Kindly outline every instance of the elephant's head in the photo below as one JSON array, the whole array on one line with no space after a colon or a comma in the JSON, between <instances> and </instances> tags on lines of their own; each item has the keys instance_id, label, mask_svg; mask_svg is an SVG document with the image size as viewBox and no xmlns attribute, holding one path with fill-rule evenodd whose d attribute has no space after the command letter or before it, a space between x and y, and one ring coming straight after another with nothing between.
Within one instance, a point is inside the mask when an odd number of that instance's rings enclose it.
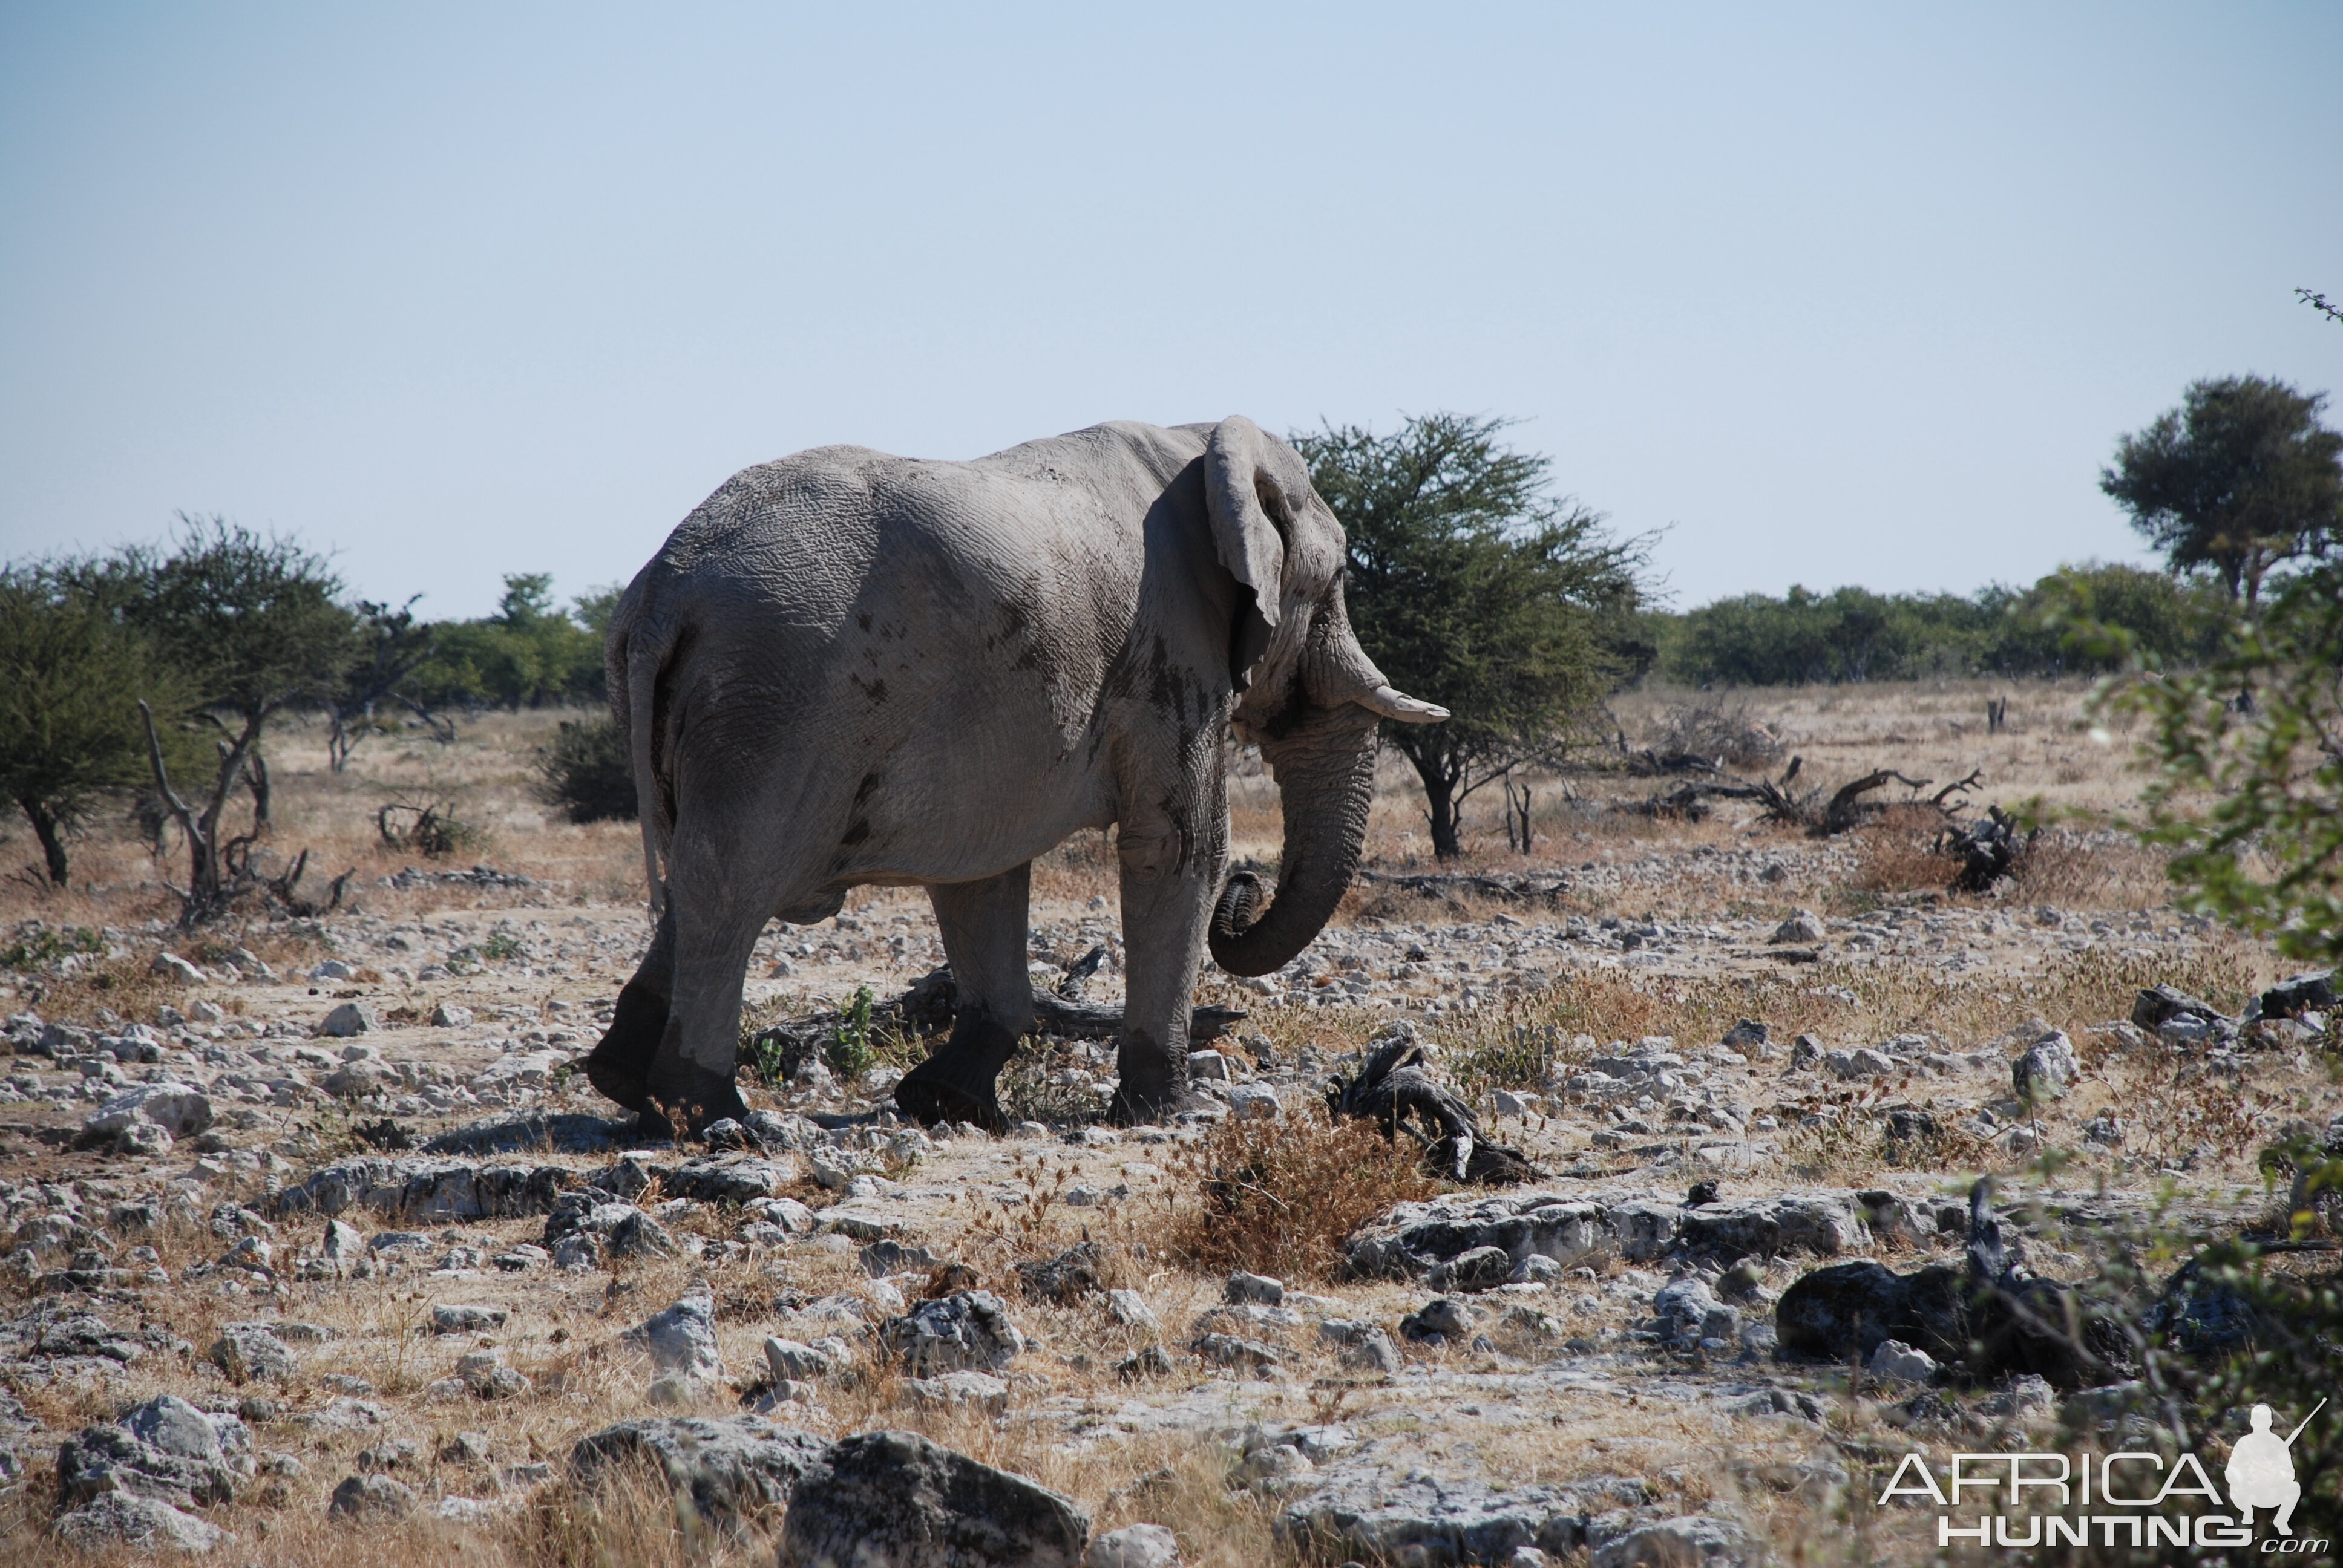
<instances>
[{"instance_id":1,"label":"elephant's head","mask_svg":"<svg viewBox=\"0 0 2343 1568\"><path fill-rule=\"evenodd\" d=\"M1279 888L1268 909L1260 910L1261 886L1249 872L1232 875L1217 903L1208 940L1221 968L1239 975L1263 975L1289 962L1313 939L1335 910L1357 867L1371 805L1378 719L1428 724L1447 719L1447 710L1396 692L1363 651L1347 618L1342 588L1347 541L1329 506L1315 493L1300 454L1243 418L1232 417L1214 427L1203 461L1207 502L1219 557L1239 584L1241 603L1231 630L1232 666L1241 697L1232 720L1241 737L1260 744L1280 786L1285 831Z\"/></svg>"}]
</instances>

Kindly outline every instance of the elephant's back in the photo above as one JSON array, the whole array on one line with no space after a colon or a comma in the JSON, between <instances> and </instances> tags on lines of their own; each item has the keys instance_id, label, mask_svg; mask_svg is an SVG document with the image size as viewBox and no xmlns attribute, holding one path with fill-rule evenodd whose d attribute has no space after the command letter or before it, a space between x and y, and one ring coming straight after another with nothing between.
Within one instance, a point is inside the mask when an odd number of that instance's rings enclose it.
<instances>
[{"instance_id":1,"label":"elephant's back","mask_svg":"<svg viewBox=\"0 0 2343 1568\"><path fill-rule=\"evenodd\" d=\"M1095 612L1097 596L1136 583L1148 508L1204 447L1200 431L1118 422L1026 443L972 461L908 458L850 445L816 447L741 470L716 490L677 527L629 591L640 614L660 620L729 606L757 610L775 636L836 627L871 607L871 598L922 600L931 612L974 608L968 597L1008 597L1031 605L1070 596Z\"/></svg>"},{"instance_id":2,"label":"elephant's back","mask_svg":"<svg viewBox=\"0 0 2343 1568\"><path fill-rule=\"evenodd\" d=\"M739 472L685 518L629 588L613 622L613 668L647 655L669 673L684 711L722 709L745 690L789 694L857 746L894 747L945 713L985 712L1030 755L1067 755L1091 726L1101 685L1134 625L1146 561L1149 510L1202 444L1188 432L1105 427L1029 444L968 463L908 459L854 447L820 447Z\"/></svg>"}]
</instances>

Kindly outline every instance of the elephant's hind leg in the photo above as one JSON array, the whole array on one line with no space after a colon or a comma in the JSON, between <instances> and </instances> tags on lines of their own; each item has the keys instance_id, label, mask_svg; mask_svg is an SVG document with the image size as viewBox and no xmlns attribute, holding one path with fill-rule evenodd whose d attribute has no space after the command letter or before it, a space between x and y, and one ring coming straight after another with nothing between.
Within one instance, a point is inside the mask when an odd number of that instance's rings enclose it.
<instances>
[{"instance_id":1,"label":"elephant's hind leg","mask_svg":"<svg viewBox=\"0 0 2343 1568\"><path fill-rule=\"evenodd\" d=\"M678 1133L698 1134L711 1122L749 1114L735 1083L739 1024L746 965L775 901L769 890L775 886L795 887L796 879L771 873L770 866L744 865L739 853L726 859L710 845L679 837L668 887L673 960L668 1015L642 1083L649 1117L664 1118Z\"/></svg>"},{"instance_id":2,"label":"elephant's hind leg","mask_svg":"<svg viewBox=\"0 0 2343 1568\"><path fill-rule=\"evenodd\" d=\"M953 1030L947 1043L899 1082L894 1094L899 1109L923 1124L968 1121L997 1133L1009 1125L997 1099L996 1081L1032 1020L1031 983L1026 968L1030 864L979 882L935 886L930 891L959 997Z\"/></svg>"},{"instance_id":3,"label":"elephant's hind leg","mask_svg":"<svg viewBox=\"0 0 2343 1568\"><path fill-rule=\"evenodd\" d=\"M610 1027L586 1059L584 1071L596 1091L623 1107L639 1112L649 1109L647 1083L651 1064L668 1026L673 982L674 924L671 908L659 920L649 949L638 970L619 993Z\"/></svg>"}]
</instances>

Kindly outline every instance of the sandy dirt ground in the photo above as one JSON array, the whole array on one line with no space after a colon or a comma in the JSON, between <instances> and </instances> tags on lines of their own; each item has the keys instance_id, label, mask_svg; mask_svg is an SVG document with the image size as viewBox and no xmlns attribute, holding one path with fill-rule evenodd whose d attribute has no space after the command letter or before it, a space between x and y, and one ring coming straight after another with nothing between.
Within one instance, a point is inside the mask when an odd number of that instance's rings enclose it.
<instances>
[{"instance_id":1,"label":"sandy dirt ground","mask_svg":"<svg viewBox=\"0 0 2343 1568\"><path fill-rule=\"evenodd\" d=\"M1868 1257L1899 1270L1960 1258L1969 1185L1984 1173L2039 1273L2090 1280L2129 1226L2232 1231L2271 1210L2258 1151L2343 1110L2318 1030L2190 1039L2129 1022L2138 990L2169 982L2234 1018L2282 969L2267 950L2170 906L2160 859L2118 822L2138 786L2127 735L2093 732L2081 684L1946 684L1738 693L1635 692L1613 705L1627 747L1728 736L1747 771L1832 786L1883 766L1940 787L1976 772L1972 805L2030 803L2052 819L2015 876L1985 895L1955 893L1924 809L1827 839L1785 829L1728 799L1699 821L1635 809L1682 781L1594 765L1528 778L1532 846L1508 849L1495 785L1473 799L1463 861L1434 866L1411 775L1386 758L1363 874L1337 922L1292 967L1257 981L1207 972L1197 1001L1244 1012L1210 1048L1212 1111L1160 1129L1101 1126L1113 1059L1102 1041L1032 1040L1003 1081L1015 1136L896 1124L887 1091L923 1048L897 1030L806 1029L830 1060L790 1079L743 1069L759 1145L716 1151L639 1141L576 1073L644 944L640 844L632 824L566 824L534 792L533 758L563 714L485 715L444 746L417 733L373 739L336 775L314 729L272 741L277 821L263 853L309 856L305 892L348 869L341 910L180 932L169 924L185 857L112 819L76 844L74 889L0 886L0 1000L15 1050L1 1089L0 1561L144 1556L51 1528L90 1497L60 1478L59 1444L168 1393L212 1419L227 1479L183 1512L221 1533L214 1560L266 1564L770 1561L778 1523L766 1513L732 1534L691 1529L650 1475L590 1480L572 1465L579 1441L625 1421L748 1412L823 1437L905 1428L1060 1491L1102 1533L1143 1521L1171 1526L1189 1563L1610 1560L1915 1561L1936 1553L1932 1513L1874 1506L1884 1465L2077 1422L2077 1400L2000 1381L1921 1388L1852 1366L1777 1356L1772 1303L1811 1268ZM833 921L768 930L749 968L748 1031L897 996L943 960L923 894L866 889ZM1520 1189L1464 1191L1327 1121L1324 1086L1398 1029L1538 1175ZM1039 990L1102 947L1090 1000L1120 995L1111 846L1087 834L1037 864L1031 948ZM1534 1211L1565 1242L1517 1244L1494 1275L1368 1266L1366 1247L1430 1213L1480 1226ZM998 1298L1022 1344L946 1376L890 1352L920 1302L972 1288ZM684 1376L637 1329L679 1302L702 1302L718 1364ZM1236 854L1274 864L1277 800L1256 759L1234 759ZM2074 1049L2073 1085L2047 1104L2016 1098L2012 1061L2053 1030ZM380 811L436 804L465 831L436 859L383 840ZM1772 1229L1764 1245L1695 1244L1698 1183ZM1315 1190L1227 1199L1239 1170L1316 1170ZM113 1130L105 1109L144 1087L174 1137ZM1027 1268L1087 1243L1081 1280L1055 1292ZM1719 1312L1688 1329L1661 1292L1689 1280ZM337 1489L377 1475L380 1513L335 1514ZM40 945L70 929L97 932L93 952Z\"/></svg>"}]
</instances>

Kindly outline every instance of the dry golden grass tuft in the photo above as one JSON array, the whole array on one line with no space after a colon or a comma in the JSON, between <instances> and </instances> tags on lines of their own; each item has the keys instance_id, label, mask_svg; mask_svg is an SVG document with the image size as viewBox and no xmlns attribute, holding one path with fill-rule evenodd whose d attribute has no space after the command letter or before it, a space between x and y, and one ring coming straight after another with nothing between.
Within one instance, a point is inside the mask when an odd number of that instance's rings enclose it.
<instances>
[{"instance_id":1,"label":"dry golden grass tuft","mask_svg":"<svg viewBox=\"0 0 2343 1568\"><path fill-rule=\"evenodd\" d=\"M1961 1181L2015 1169L2022 1161L2005 1148L1958 1127L1939 1123L1936 1129L1904 1142L1891 1144L1883 1134L1880 1111L1887 1102L1907 1103L1905 1095L1885 1091L1833 1092L1822 1099L1820 1121L1794 1129L1781 1144L1780 1165L1797 1181L1852 1186L1874 1186L1888 1171L1916 1169L1935 1172L1957 1172Z\"/></svg>"},{"instance_id":2,"label":"dry golden grass tuft","mask_svg":"<svg viewBox=\"0 0 2343 1568\"><path fill-rule=\"evenodd\" d=\"M1958 861L1935 849L1936 830L1916 832L1883 824L1860 834L1857 850L1857 867L1848 884L1854 890L1874 893L1902 893L1916 891L1948 892L1960 868Z\"/></svg>"},{"instance_id":3,"label":"dry golden grass tuft","mask_svg":"<svg viewBox=\"0 0 2343 1568\"><path fill-rule=\"evenodd\" d=\"M102 1009L133 1020L150 1019L160 1004L176 1000L184 988L179 982L151 972L152 958L140 954L119 960L100 959L78 965L71 974L38 983L25 1000L51 1019L95 1018Z\"/></svg>"},{"instance_id":4,"label":"dry golden grass tuft","mask_svg":"<svg viewBox=\"0 0 2343 1568\"><path fill-rule=\"evenodd\" d=\"M2019 858L2010 879L2006 901L2025 906L2053 905L2080 909L2138 909L2151 906L2171 896L2167 857L2155 847L2130 840L2103 841L2054 828L2040 834Z\"/></svg>"},{"instance_id":5,"label":"dry golden grass tuft","mask_svg":"<svg viewBox=\"0 0 2343 1568\"><path fill-rule=\"evenodd\" d=\"M1332 1280L1341 1271L1340 1244L1361 1224L1387 1211L1394 1203L1429 1197L1437 1188L1410 1141L1388 1139L1372 1123L1333 1121L1314 1106L1273 1121L1230 1118L1179 1158L1177 1175L1192 1192L1169 1214L1164 1241L1172 1259L1207 1276L1240 1270L1284 1279Z\"/></svg>"}]
</instances>

